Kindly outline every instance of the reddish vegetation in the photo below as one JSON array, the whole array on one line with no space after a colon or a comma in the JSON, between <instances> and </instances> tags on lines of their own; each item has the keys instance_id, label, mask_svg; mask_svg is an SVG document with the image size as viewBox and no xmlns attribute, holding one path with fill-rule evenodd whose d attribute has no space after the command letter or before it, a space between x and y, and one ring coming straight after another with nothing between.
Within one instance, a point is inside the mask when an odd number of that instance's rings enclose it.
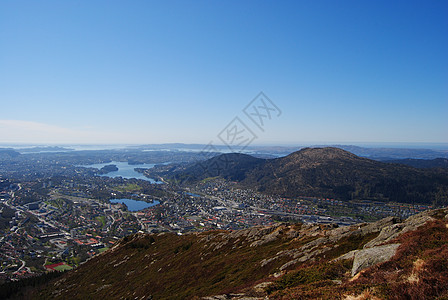
<instances>
[{"instance_id":1,"label":"reddish vegetation","mask_svg":"<svg viewBox=\"0 0 448 300\"><path fill-rule=\"evenodd\" d=\"M359 278L351 283L352 286L368 285L377 287L378 292L381 296L385 296L389 299L434 299L438 297L448 297L448 230L446 222L439 220L429 222L417 230L403 234L395 242L402 243L395 256L389 261L371 268L362 273Z\"/></svg>"},{"instance_id":2,"label":"reddish vegetation","mask_svg":"<svg viewBox=\"0 0 448 300\"><path fill-rule=\"evenodd\" d=\"M388 242L401 244L395 255L388 261L366 269L352 279L351 274L353 259L334 261L337 257L356 249L363 249L364 245L376 237L383 226L371 231L367 230L362 234L354 234L359 228L328 244L318 244L319 240L331 241L321 237L329 232L323 229L298 225L279 225L274 228L254 228L231 233L222 231L208 232L179 236L172 234L149 235L139 234L124 238L115 247L41 288L34 294L35 298L46 299L51 298L64 299L68 297L80 299L93 298L146 298L150 296L159 299L200 299L204 296L237 293L242 293L246 296L275 299L448 299L448 220L445 216L448 210L441 210L426 214L435 219L413 231L409 231ZM328 250L305 260L301 263L292 264L286 269L281 267L292 259L278 254L301 249L310 242L318 251L328 247ZM273 235L277 238L265 240Z\"/></svg>"},{"instance_id":3,"label":"reddish vegetation","mask_svg":"<svg viewBox=\"0 0 448 300\"><path fill-rule=\"evenodd\" d=\"M415 231L407 232L391 242L401 244L395 256L389 261L367 269L353 279L350 277L351 261L340 263L331 263L327 260L319 261L310 266L293 271L279 280L266 290L272 299L393 299L448 299L448 236L447 219L431 221Z\"/></svg>"}]
</instances>

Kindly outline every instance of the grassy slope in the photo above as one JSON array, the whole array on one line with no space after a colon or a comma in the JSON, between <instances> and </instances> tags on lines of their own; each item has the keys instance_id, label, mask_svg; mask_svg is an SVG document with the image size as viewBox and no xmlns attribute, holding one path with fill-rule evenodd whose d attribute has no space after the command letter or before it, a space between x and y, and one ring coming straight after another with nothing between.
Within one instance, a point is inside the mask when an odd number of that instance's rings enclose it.
<instances>
[{"instance_id":1,"label":"grassy slope","mask_svg":"<svg viewBox=\"0 0 448 300\"><path fill-rule=\"evenodd\" d=\"M281 250L296 248L310 241L310 237L292 240L283 235L275 241L256 247L250 247L250 242L239 242L234 239L230 239L220 248L216 250L218 244L226 240L223 236L229 233L214 232L179 236L173 234L151 235L135 235L123 241L122 246L115 250L110 251L86 263L73 272L68 273L63 280L50 285L39 294L38 298L55 297L59 299L68 297L82 299L109 297L119 298L147 296L151 295L155 298L181 299L223 293L235 292L260 280L270 275L288 260L280 259L261 268L259 263L263 258L274 255ZM53 293L55 287L61 291ZM213 236L210 241L206 240L208 236Z\"/></svg>"}]
</instances>

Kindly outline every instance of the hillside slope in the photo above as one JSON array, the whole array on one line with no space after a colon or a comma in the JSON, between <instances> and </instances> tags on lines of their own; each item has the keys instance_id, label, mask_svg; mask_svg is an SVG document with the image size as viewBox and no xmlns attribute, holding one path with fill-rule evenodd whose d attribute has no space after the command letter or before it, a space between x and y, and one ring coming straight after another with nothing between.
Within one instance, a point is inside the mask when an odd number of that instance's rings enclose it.
<instances>
[{"instance_id":1,"label":"hillside slope","mask_svg":"<svg viewBox=\"0 0 448 300\"><path fill-rule=\"evenodd\" d=\"M248 172L260 165L264 165L266 163L266 159L256 158L247 154L235 153L230 153L213 157L205 161L197 163L185 169L184 171L175 173L177 181L178 180L191 182L204 179L208 177L213 177L220 176L227 179L240 181L245 179Z\"/></svg>"},{"instance_id":2,"label":"hillside slope","mask_svg":"<svg viewBox=\"0 0 448 300\"><path fill-rule=\"evenodd\" d=\"M249 299L263 299L267 297L271 299L345 299L359 295L393 299L414 299L448 297L448 208L426 212L403 221L391 217L374 223L339 228L335 225L280 224L272 227L256 227L233 232L217 231L189 234L181 236L166 233L157 235L137 234L123 239L112 248L36 291L31 295L36 299L124 299Z\"/></svg>"}]
</instances>

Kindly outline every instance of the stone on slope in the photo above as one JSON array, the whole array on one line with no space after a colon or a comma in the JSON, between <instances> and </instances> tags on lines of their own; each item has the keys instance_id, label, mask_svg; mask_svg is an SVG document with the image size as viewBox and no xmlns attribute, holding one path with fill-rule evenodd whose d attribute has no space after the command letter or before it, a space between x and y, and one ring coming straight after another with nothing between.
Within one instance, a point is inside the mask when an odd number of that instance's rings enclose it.
<instances>
[{"instance_id":1,"label":"stone on slope","mask_svg":"<svg viewBox=\"0 0 448 300\"><path fill-rule=\"evenodd\" d=\"M369 267L389 260L395 255L396 251L400 244L389 244L386 245L365 249L359 251L355 253L353 265L351 275L353 276L364 269Z\"/></svg>"}]
</instances>

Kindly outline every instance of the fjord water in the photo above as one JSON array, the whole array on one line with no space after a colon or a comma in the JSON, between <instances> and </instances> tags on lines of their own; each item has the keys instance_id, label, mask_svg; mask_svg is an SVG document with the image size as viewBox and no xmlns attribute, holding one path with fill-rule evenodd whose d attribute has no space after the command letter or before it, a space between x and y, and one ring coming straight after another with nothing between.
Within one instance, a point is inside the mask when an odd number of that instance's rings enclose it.
<instances>
[{"instance_id":1,"label":"fjord water","mask_svg":"<svg viewBox=\"0 0 448 300\"><path fill-rule=\"evenodd\" d=\"M141 201L129 199L110 199L112 200L108 200L112 203L124 203L127 207L129 211L133 211L133 212L142 210L143 209L154 206L160 203L159 201L155 200L154 201L150 203L150 202Z\"/></svg>"},{"instance_id":2,"label":"fjord water","mask_svg":"<svg viewBox=\"0 0 448 300\"><path fill-rule=\"evenodd\" d=\"M95 168L100 169L107 165L116 165L118 169L117 171L109 172L110 173L100 175L100 176L115 177L120 177L128 179L132 179L132 178L144 180L149 181L152 183L161 183L145 176L143 174L139 173L134 170L136 168L142 168L146 169L153 168L155 164L145 164L129 165L128 162L123 162L114 161L107 163L103 163L88 165L84 165L81 167L91 168Z\"/></svg>"}]
</instances>

